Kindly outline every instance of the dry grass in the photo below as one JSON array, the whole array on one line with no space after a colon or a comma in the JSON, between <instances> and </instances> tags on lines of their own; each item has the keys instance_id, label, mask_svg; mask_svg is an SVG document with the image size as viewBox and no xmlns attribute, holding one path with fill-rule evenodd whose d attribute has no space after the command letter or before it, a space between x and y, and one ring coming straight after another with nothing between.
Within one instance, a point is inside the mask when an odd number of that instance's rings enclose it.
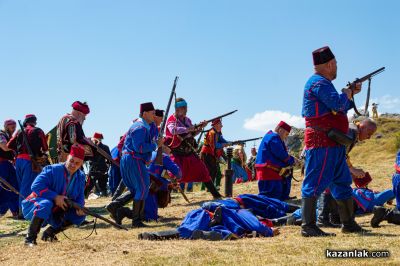
<instances>
[{"instance_id":1,"label":"dry grass","mask_svg":"<svg viewBox=\"0 0 400 266\"><path fill-rule=\"evenodd\" d=\"M376 229L371 229L369 222L372 215L356 218L365 228L373 230L367 235L362 236L354 234L344 235L334 228L327 231L337 232L337 237L308 239L302 238L299 233L300 227L282 227L281 234L275 238L246 239L235 241L217 242L197 241L177 241L155 242L137 240L137 236L143 229L131 229L127 232L117 230L106 225L101 222L98 227L98 233L87 240L71 241L61 235L59 243L45 243L39 240L39 245L32 249L25 248L22 243L23 237L14 234L28 227L26 222L16 222L7 217L0 218L0 263L6 265L60 264L65 265L141 265L145 264L158 265L230 265L305 264L356 265L383 264L400 265L399 239L400 233L400 227L383 223L383 227ZM382 127L387 137L378 140L373 139L357 146L353 151L352 158L355 165L362 167L370 172L374 179L370 187L379 190L391 188L391 177L396 149L389 147L394 138L394 130L398 130L400 126L393 127L391 122L385 122ZM188 193L189 199L194 203L188 206L179 194L174 195L173 201L170 207L160 210L160 214L164 217L159 223L152 223L149 230L163 230L176 227L189 210L197 208L202 201L209 200L210 196L204 192ZM392 253L389 259L377 259L329 260L324 257L326 248L335 249L355 249L388 250ZM235 185L234 194L257 192L257 183ZM83 238L90 232L90 228L70 229L66 233L75 239ZM107 199L99 199L87 202L90 207L101 207L105 205ZM300 183L294 182L292 194L300 198ZM295 175L300 179L298 171Z\"/></svg>"}]
</instances>

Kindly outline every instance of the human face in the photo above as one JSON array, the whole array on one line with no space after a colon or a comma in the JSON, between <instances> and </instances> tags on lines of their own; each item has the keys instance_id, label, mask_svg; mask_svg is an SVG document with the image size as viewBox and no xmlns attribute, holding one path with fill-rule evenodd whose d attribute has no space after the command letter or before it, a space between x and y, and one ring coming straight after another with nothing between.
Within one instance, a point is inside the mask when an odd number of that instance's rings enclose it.
<instances>
[{"instance_id":1,"label":"human face","mask_svg":"<svg viewBox=\"0 0 400 266\"><path fill-rule=\"evenodd\" d=\"M16 125L10 125L6 127L6 131L7 131L9 135L13 135L13 134L16 130Z\"/></svg>"},{"instance_id":2,"label":"human face","mask_svg":"<svg viewBox=\"0 0 400 266\"><path fill-rule=\"evenodd\" d=\"M162 122L163 118L164 117L155 116L154 118L154 122L155 122L157 126L160 126Z\"/></svg>"},{"instance_id":3,"label":"human face","mask_svg":"<svg viewBox=\"0 0 400 266\"><path fill-rule=\"evenodd\" d=\"M178 107L177 109L176 107L176 112L175 112L177 117L185 117L187 113L187 107Z\"/></svg>"},{"instance_id":4,"label":"human face","mask_svg":"<svg viewBox=\"0 0 400 266\"><path fill-rule=\"evenodd\" d=\"M223 127L222 123L217 123L219 124L214 125L215 130L220 133L221 132Z\"/></svg>"},{"instance_id":5,"label":"human face","mask_svg":"<svg viewBox=\"0 0 400 266\"><path fill-rule=\"evenodd\" d=\"M69 155L65 164L65 165L67 169L71 176L72 175L77 171L77 170L81 168L83 164L83 160L79 159L81 158L74 157L70 155Z\"/></svg>"},{"instance_id":6,"label":"human face","mask_svg":"<svg viewBox=\"0 0 400 266\"><path fill-rule=\"evenodd\" d=\"M155 112L154 110L152 111L143 112L142 117L147 123L151 123L154 122L155 116Z\"/></svg>"},{"instance_id":7,"label":"human face","mask_svg":"<svg viewBox=\"0 0 400 266\"><path fill-rule=\"evenodd\" d=\"M336 59L332 59L329 63L330 73L332 79L330 80L335 80L337 76L337 63Z\"/></svg>"},{"instance_id":8,"label":"human face","mask_svg":"<svg viewBox=\"0 0 400 266\"><path fill-rule=\"evenodd\" d=\"M282 140L282 141L286 141L287 137L288 139L289 134L290 133L282 128L279 128L277 134L278 132L278 134Z\"/></svg>"}]
</instances>

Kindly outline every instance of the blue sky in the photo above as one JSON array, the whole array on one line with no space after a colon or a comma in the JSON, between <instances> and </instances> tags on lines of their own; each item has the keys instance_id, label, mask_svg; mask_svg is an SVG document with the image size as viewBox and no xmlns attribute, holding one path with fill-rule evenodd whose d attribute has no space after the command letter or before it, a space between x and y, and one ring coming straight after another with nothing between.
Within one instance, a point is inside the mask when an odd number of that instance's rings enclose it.
<instances>
[{"instance_id":1,"label":"blue sky","mask_svg":"<svg viewBox=\"0 0 400 266\"><path fill-rule=\"evenodd\" d=\"M231 0L197 1L191 0L171 1L103 1L99 0L63 1L32 1L0 0L0 84L2 99L0 119L12 118L21 119L26 113L36 113L39 124L46 132L52 128L63 114L70 111L73 100L88 101L92 111L84 125L87 136L98 130L105 134L105 143L114 146L119 136L127 130L132 119L137 117L140 102L153 101L157 107L165 108L174 77L180 76L176 93L189 101L189 116L196 122L235 109L240 111L225 120L224 136L228 139L237 139L260 136L282 116L297 124L301 112L302 92L304 84L313 71L311 51L325 45L330 45L338 61L338 78L334 83L339 90L349 81L385 65L387 70L373 80L372 98L380 103L381 112L400 112L400 98L398 85L400 34L400 1L239 1ZM361 103L365 98L363 93L357 100Z\"/></svg>"}]
</instances>

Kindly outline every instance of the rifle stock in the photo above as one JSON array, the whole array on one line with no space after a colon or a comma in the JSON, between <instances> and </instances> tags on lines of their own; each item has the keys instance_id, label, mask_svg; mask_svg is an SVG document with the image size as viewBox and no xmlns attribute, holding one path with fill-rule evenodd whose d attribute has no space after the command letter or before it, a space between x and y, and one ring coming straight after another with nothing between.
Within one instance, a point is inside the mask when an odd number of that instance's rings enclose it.
<instances>
[{"instance_id":1,"label":"rifle stock","mask_svg":"<svg viewBox=\"0 0 400 266\"><path fill-rule=\"evenodd\" d=\"M96 213L89 210L88 208L80 206L79 204L69 199L66 199L65 201L70 208L74 208L76 210L80 210L87 215L97 218L117 228L118 229L120 229L128 231L127 229L108 219Z\"/></svg>"}]
</instances>

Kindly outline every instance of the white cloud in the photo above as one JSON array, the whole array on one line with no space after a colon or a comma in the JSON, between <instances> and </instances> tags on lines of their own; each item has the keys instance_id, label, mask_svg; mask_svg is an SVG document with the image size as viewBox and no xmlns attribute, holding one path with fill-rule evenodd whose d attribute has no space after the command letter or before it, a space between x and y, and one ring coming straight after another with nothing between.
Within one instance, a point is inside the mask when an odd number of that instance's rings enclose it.
<instances>
[{"instance_id":1,"label":"white cloud","mask_svg":"<svg viewBox=\"0 0 400 266\"><path fill-rule=\"evenodd\" d=\"M386 112L392 113L394 112L399 113L400 111L400 98L391 96L392 95L385 95L378 98L371 99L370 103L377 103L379 104L378 109L379 113Z\"/></svg>"},{"instance_id":2,"label":"white cloud","mask_svg":"<svg viewBox=\"0 0 400 266\"><path fill-rule=\"evenodd\" d=\"M274 110L267 110L261 113L257 113L251 118L245 119L244 128L247 129L257 131L265 132L268 130L273 130L280 121L284 121L290 125L299 128L304 128L304 124L305 124L304 120L301 116L297 116L289 114L290 113Z\"/></svg>"}]
</instances>

